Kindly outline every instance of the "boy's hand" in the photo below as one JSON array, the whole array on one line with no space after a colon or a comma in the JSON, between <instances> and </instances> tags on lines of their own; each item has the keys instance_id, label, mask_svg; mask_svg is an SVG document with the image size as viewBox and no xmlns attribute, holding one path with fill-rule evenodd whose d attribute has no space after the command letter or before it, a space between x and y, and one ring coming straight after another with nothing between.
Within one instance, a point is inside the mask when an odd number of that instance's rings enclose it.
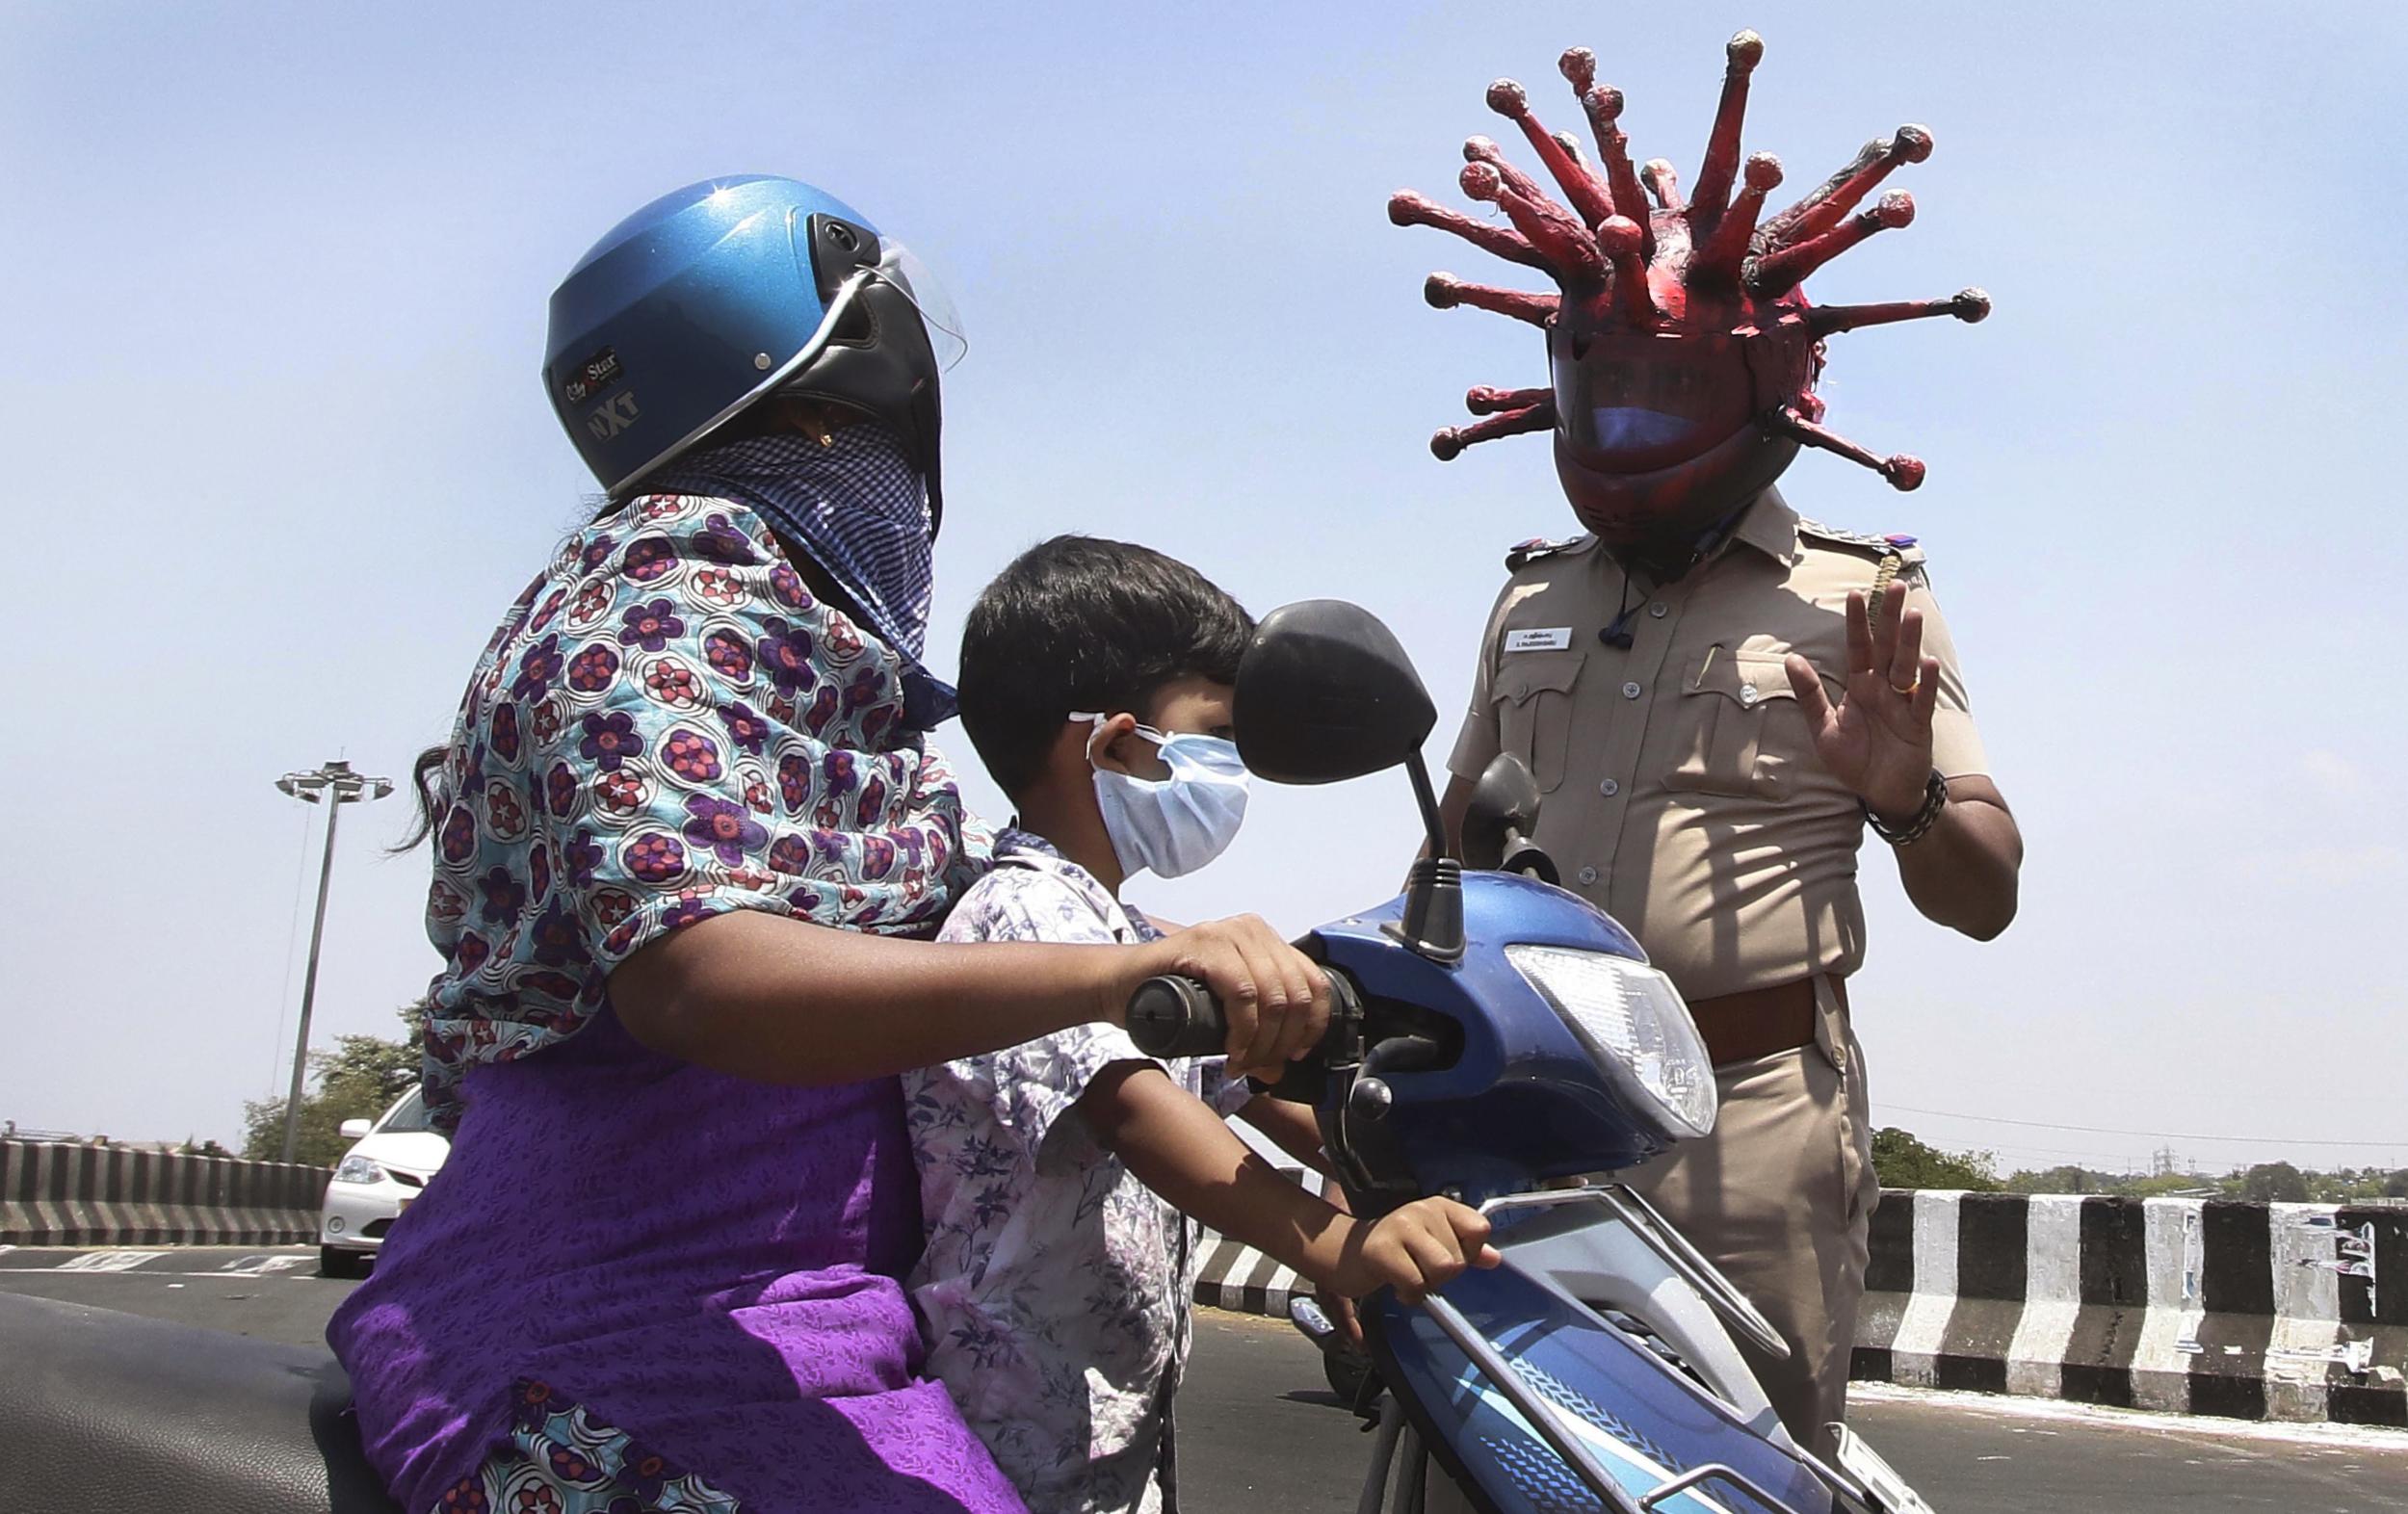
<instances>
[{"instance_id":1,"label":"boy's hand","mask_svg":"<svg viewBox=\"0 0 2408 1514\"><path fill-rule=\"evenodd\" d=\"M1107 1018L1123 1024L1128 995L1142 979L1162 974L1178 974L1203 980L1222 1005L1227 1019L1227 1075L1234 1077L1251 1074L1269 1080L1282 1076L1286 1063L1317 1048L1326 1028L1329 1010L1328 982L1321 969L1257 917L1248 915L1200 924L1132 953L1134 969Z\"/></svg>"},{"instance_id":2,"label":"boy's hand","mask_svg":"<svg viewBox=\"0 0 2408 1514\"><path fill-rule=\"evenodd\" d=\"M1487 1242L1491 1228L1487 1218L1457 1201L1432 1197L1407 1204L1368 1226L1357 1225L1344 1245L1333 1284L1341 1292L1356 1298L1391 1285L1405 1303L1420 1303L1426 1293L1452 1280L1469 1266L1494 1267L1503 1257Z\"/></svg>"}]
</instances>

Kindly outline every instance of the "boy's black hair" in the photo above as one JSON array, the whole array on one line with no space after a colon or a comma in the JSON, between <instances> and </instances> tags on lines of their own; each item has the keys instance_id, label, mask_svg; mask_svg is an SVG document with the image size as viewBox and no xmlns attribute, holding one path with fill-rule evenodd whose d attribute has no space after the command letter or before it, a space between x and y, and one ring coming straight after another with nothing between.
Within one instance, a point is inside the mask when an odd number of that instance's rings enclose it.
<instances>
[{"instance_id":1,"label":"boy's black hair","mask_svg":"<svg viewBox=\"0 0 2408 1514\"><path fill-rule=\"evenodd\" d=\"M1064 720L1073 712L1144 712L1162 687L1187 675L1234 684L1240 660L1252 636L1255 622L1238 602L1187 564L1142 546L1096 537L1061 535L1028 550L1007 567L977 598L964 627L958 680L962 725L992 776L1014 798L1037 782Z\"/></svg>"}]
</instances>

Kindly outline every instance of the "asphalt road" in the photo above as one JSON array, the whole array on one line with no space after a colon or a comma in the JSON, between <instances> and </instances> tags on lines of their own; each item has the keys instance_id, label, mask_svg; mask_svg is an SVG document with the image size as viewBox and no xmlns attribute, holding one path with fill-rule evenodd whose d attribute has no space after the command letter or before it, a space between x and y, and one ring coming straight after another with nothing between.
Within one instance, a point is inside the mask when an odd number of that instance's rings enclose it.
<instances>
[{"instance_id":1,"label":"asphalt road","mask_svg":"<svg viewBox=\"0 0 2408 1514\"><path fill-rule=\"evenodd\" d=\"M2159 1511L2277 1509L2305 1514L2408 1511L2408 1432L2243 1425L1976 1397L1873 1389L1862 1395L1850 1422L1944 1514L2020 1514L2040 1510ZM1189 1514L1341 1514L1353 1508L1370 1442L1324 1387L1315 1350L1282 1324L1205 1310L1188 1385L1180 1399L1182 1501ZM281 1342L317 1344L327 1317L352 1284L316 1277L314 1251L185 1248L149 1252L0 1251L0 1289L111 1308Z\"/></svg>"}]
</instances>

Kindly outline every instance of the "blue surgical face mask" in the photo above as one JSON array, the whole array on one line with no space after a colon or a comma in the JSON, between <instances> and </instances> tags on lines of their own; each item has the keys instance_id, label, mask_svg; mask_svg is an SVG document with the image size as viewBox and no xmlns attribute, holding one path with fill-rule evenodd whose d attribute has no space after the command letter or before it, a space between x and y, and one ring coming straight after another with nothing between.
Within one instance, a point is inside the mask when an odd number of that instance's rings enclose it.
<instances>
[{"instance_id":1,"label":"blue surgical face mask","mask_svg":"<svg viewBox=\"0 0 2408 1514\"><path fill-rule=\"evenodd\" d=\"M1094 776L1100 810L1116 856L1125 874L1148 870L1163 877L1178 877L1200 869L1226 850L1243 822L1249 795L1249 776L1233 743L1223 738L1189 733L1164 733L1139 725L1136 733L1156 744L1170 773L1165 779L1148 780L1097 766ZM1075 713L1070 718L1102 724L1103 715Z\"/></svg>"}]
</instances>

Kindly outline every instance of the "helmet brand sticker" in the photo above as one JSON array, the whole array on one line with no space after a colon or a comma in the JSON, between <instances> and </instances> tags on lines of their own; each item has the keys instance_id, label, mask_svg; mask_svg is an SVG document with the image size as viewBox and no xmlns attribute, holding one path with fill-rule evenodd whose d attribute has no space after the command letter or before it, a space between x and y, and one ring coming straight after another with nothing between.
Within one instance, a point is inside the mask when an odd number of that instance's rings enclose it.
<instances>
[{"instance_id":1,"label":"helmet brand sticker","mask_svg":"<svg viewBox=\"0 0 2408 1514\"><path fill-rule=\"evenodd\" d=\"M630 391L613 397L594 408L585 421L589 431L598 440L607 440L628 429L640 416L635 395Z\"/></svg>"},{"instance_id":2,"label":"helmet brand sticker","mask_svg":"<svg viewBox=\"0 0 2408 1514\"><path fill-rule=\"evenodd\" d=\"M578 405L606 390L622 379L623 370L614 349L607 347L573 367L565 379L563 392L567 405Z\"/></svg>"}]
</instances>

